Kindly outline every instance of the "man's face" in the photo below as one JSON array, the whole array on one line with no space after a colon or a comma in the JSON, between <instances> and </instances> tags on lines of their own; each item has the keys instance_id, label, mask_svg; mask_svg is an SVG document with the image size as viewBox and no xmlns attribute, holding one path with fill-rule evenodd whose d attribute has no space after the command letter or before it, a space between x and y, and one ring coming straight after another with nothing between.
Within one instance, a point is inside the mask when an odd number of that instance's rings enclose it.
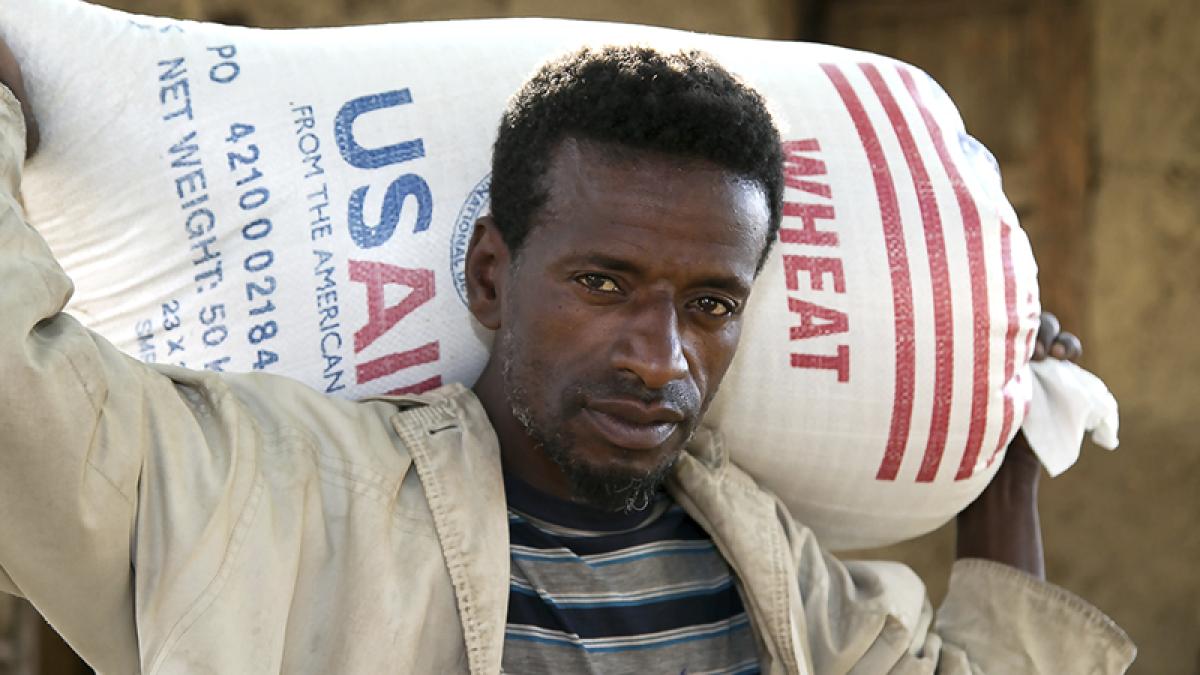
<instances>
[{"instance_id":1,"label":"man's face","mask_svg":"<svg viewBox=\"0 0 1200 675\"><path fill-rule=\"evenodd\" d=\"M493 358L502 359L505 389L513 414L533 441L563 470L574 497L605 509L641 508L671 467L702 417L733 357L740 334L741 317L765 242L770 212L762 189L706 162L674 158L567 139L556 150L547 176L548 200L509 270L501 303L501 322Z\"/></svg>"}]
</instances>

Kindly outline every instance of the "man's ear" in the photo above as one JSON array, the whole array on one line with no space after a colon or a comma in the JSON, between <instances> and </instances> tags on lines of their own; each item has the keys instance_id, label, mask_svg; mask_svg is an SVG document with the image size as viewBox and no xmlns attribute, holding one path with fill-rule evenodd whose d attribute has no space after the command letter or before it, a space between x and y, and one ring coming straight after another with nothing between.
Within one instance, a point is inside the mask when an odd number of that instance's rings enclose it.
<instances>
[{"instance_id":1,"label":"man's ear","mask_svg":"<svg viewBox=\"0 0 1200 675\"><path fill-rule=\"evenodd\" d=\"M499 330L501 323L501 301L510 263L510 253L491 215L478 218L470 241L466 257L465 266L468 307L476 319L485 327L491 330Z\"/></svg>"}]
</instances>

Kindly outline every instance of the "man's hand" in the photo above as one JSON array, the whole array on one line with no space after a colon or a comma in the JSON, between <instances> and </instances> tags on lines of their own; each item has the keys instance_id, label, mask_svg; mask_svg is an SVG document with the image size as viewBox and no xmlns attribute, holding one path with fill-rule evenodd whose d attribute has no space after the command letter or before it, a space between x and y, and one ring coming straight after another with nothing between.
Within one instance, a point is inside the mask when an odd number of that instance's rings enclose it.
<instances>
[{"instance_id":1,"label":"man's hand","mask_svg":"<svg viewBox=\"0 0 1200 675\"><path fill-rule=\"evenodd\" d=\"M0 83L9 88L15 95L21 106L27 128L26 141L26 158L32 157L36 151L40 140L39 132L35 118L29 104L29 100L17 60L4 41L0 38Z\"/></svg>"},{"instance_id":2,"label":"man's hand","mask_svg":"<svg viewBox=\"0 0 1200 675\"><path fill-rule=\"evenodd\" d=\"M1071 333L1062 331L1057 316L1045 311L1041 316L1041 322L1032 359L1038 362L1048 357L1076 361L1082 354L1082 346L1079 339Z\"/></svg>"},{"instance_id":3,"label":"man's hand","mask_svg":"<svg viewBox=\"0 0 1200 675\"><path fill-rule=\"evenodd\" d=\"M978 499L961 512L957 519L957 558L984 558L1007 564L1044 579L1044 562L1037 506L1037 488L1042 466L1019 431L1008 447L1004 461L992 481ZM1075 360L1083 353L1079 338L1061 330L1059 322L1053 314L1043 312L1033 358L1038 361L1048 357Z\"/></svg>"}]
</instances>

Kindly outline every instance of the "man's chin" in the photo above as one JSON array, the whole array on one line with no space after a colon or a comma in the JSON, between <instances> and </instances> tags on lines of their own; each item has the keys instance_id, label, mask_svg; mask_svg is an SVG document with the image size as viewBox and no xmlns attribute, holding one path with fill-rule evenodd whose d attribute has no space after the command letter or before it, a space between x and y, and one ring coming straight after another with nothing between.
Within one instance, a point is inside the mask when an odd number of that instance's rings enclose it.
<instances>
[{"instance_id":1,"label":"man's chin","mask_svg":"<svg viewBox=\"0 0 1200 675\"><path fill-rule=\"evenodd\" d=\"M566 457L551 451L551 457L560 467L568 480L574 500L600 510L616 512L628 512L642 510L650 505L682 452L681 448L664 451L656 462L647 467L631 466L621 462L599 465L577 456L575 452L568 452ZM623 451L637 455L644 455L648 451Z\"/></svg>"}]
</instances>

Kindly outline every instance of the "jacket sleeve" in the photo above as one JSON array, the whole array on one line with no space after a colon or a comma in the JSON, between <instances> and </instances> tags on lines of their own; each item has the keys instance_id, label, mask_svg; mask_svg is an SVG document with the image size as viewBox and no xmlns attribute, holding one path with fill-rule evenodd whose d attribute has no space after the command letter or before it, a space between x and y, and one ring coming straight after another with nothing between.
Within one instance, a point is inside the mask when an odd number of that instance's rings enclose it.
<instances>
[{"instance_id":1,"label":"jacket sleeve","mask_svg":"<svg viewBox=\"0 0 1200 675\"><path fill-rule=\"evenodd\" d=\"M1071 592L1003 564L981 559L958 560L952 572L949 592L937 616L935 631L945 646L963 650L986 672L1041 673L1123 673L1133 661L1137 650L1124 631L1099 610Z\"/></svg>"},{"instance_id":2,"label":"jacket sleeve","mask_svg":"<svg viewBox=\"0 0 1200 675\"><path fill-rule=\"evenodd\" d=\"M898 563L879 561L841 561L818 546L809 530L796 526L792 542L793 554L799 558L800 593L803 598L808 648L816 673L867 673L963 675L1059 675L1073 673L1124 673L1137 651L1125 633L1107 616L1071 592L1001 563L979 559L958 560L952 569L948 594L935 615L921 581L911 569Z\"/></svg>"},{"instance_id":3,"label":"jacket sleeve","mask_svg":"<svg viewBox=\"0 0 1200 675\"><path fill-rule=\"evenodd\" d=\"M190 414L166 378L122 353L61 311L74 289L41 237L26 223L17 197L25 151L24 121L14 95L0 85L0 590L27 598L85 659L102 672L138 672L132 567L139 484L145 451L164 418Z\"/></svg>"}]
</instances>

